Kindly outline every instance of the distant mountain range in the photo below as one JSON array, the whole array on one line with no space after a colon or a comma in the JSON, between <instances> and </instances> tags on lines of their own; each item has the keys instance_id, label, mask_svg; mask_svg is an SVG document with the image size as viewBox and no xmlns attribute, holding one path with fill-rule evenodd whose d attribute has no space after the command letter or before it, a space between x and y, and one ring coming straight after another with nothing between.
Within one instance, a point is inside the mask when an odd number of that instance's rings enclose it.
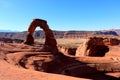
<instances>
[{"instance_id":1,"label":"distant mountain range","mask_svg":"<svg viewBox=\"0 0 120 80\"><path fill-rule=\"evenodd\" d=\"M115 37L120 36L120 29L111 29L109 30L92 31L73 31L75 30L71 31L53 31L54 34L56 38L80 38L91 37L95 36L110 37ZM8 38L17 39L25 39L27 32L28 31L19 32L15 32L7 30L8 31L4 30L6 31L2 30L0 30L0 37ZM35 38L45 38L44 31L40 30L39 31L35 31L33 35L34 35Z\"/></svg>"},{"instance_id":2,"label":"distant mountain range","mask_svg":"<svg viewBox=\"0 0 120 80\"><path fill-rule=\"evenodd\" d=\"M119 36L120 34L120 29L111 29L111 31L115 31Z\"/></svg>"},{"instance_id":3,"label":"distant mountain range","mask_svg":"<svg viewBox=\"0 0 120 80\"><path fill-rule=\"evenodd\" d=\"M18 32L18 31L6 30L0 30L0 32Z\"/></svg>"}]
</instances>

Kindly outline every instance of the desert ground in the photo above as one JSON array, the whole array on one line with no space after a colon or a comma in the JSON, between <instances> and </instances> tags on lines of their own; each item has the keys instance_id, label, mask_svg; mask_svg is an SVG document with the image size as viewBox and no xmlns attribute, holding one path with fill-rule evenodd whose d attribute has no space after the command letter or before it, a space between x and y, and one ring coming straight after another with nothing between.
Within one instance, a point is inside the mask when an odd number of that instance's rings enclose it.
<instances>
[{"instance_id":1,"label":"desert ground","mask_svg":"<svg viewBox=\"0 0 120 80\"><path fill-rule=\"evenodd\" d=\"M68 76L55 74L42 72L29 69L25 69L19 65L14 62L14 61L18 60L17 59L17 58L22 57L24 56L22 54L26 53L24 54L30 53L32 49L37 48L35 49L39 49L39 47L35 46L30 46L22 44L10 43L5 43L1 42L0 51L0 80L62 80L60 79L67 80L71 80L69 79L75 80L79 80L83 78L77 78ZM35 53L39 53L37 52L32 52ZM16 55L17 56L12 56L12 55ZM84 79L82 80L86 80L88 79ZM16 59L16 60L12 60L15 59Z\"/></svg>"},{"instance_id":2,"label":"desert ground","mask_svg":"<svg viewBox=\"0 0 120 80\"><path fill-rule=\"evenodd\" d=\"M26 34L26 36L25 40L12 39L0 38L0 80L119 80L120 78L120 40L116 38L104 37L98 37L80 38L72 38L74 39L68 38L64 38L56 39L52 31L49 27L47 23L47 21L40 19L34 19L31 23ZM45 40L36 40L33 36L33 34L37 26L41 26L39 27L42 28L45 33ZM113 32L111 32L115 34L117 33ZM67 34L65 32L64 36Z\"/></svg>"},{"instance_id":3,"label":"desert ground","mask_svg":"<svg viewBox=\"0 0 120 80\"><path fill-rule=\"evenodd\" d=\"M36 44L32 45L28 45L21 43L8 43L0 42L1 43L0 48L0 80L62 80L60 79L67 80L95 80L115 80L120 78L120 57L120 47L119 45L111 47L110 48L114 53L109 52L103 57L91 57L87 56L81 57L76 57L72 55L72 56L67 54L67 56L74 58L73 60L75 60L79 61L81 66L75 65L72 66L77 67L70 72L73 74L64 74L64 71L61 71L61 73L51 72L48 71L48 72L38 68L42 67L40 66L35 66L35 61L46 60L47 62L51 61L51 56L50 52L40 52L42 45ZM74 39L69 40L69 39L62 40L58 39L57 41L59 45L62 42L62 46L64 44L64 46L66 42L67 44L66 46L70 48L72 46L68 46L69 43L78 43L78 42L80 39L75 41ZM61 65L57 64L53 65L51 65L55 67L50 69L54 70L54 68ZM22 62L24 62L24 64L19 61L23 59L27 60ZM29 57L25 57L28 53L31 56ZM84 39L81 39L80 43L81 45L81 42L84 42ZM81 64L81 62L86 64L85 65ZM97 68L97 73L96 70L96 66ZM62 41L64 41L64 43L63 43ZM73 63L72 61L71 65ZM63 62L64 64L64 59ZM39 62L38 65L40 64ZM81 69L76 69L79 68ZM65 52L64 54L66 54ZM68 67L70 67L69 65ZM57 67L59 68L61 67ZM79 73L78 75L78 71ZM34 55L35 54L37 55ZM42 56L43 55L45 56Z\"/></svg>"}]
</instances>

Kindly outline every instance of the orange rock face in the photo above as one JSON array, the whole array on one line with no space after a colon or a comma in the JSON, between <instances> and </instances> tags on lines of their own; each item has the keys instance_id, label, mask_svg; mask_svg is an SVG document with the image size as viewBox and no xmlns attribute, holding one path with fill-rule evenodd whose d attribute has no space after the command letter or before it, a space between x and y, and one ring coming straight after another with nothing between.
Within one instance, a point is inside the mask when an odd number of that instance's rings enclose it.
<instances>
[{"instance_id":1,"label":"orange rock face","mask_svg":"<svg viewBox=\"0 0 120 80\"><path fill-rule=\"evenodd\" d=\"M76 56L104 56L106 52L108 52L109 51L109 47L108 46L118 45L120 42L120 41L114 38L104 38L98 37L95 37L88 39L81 45L77 48L76 52Z\"/></svg>"},{"instance_id":2,"label":"orange rock face","mask_svg":"<svg viewBox=\"0 0 120 80\"><path fill-rule=\"evenodd\" d=\"M105 45L118 45L120 42L118 39L112 38L104 38L103 42L104 42Z\"/></svg>"},{"instance_id":3,"label":"orange rock face","mask_svg":"<svg viewBox=\"0 0 120 80\"><path fill-rule=\"evenodd\" d=\"M44 43L45 48L48 47L53 47L54 49L53 48L54 51L52 52L56 52L57 50L57 45L56 47L57 44L56 39L54 37L53 33L51 29L50 30L48 24L47 26L47 21L40 19L34 19L31 23L28 29L28 31L26 39L24 42L24 44L28 44L29 45L34 44L34 41L33 34L36 28L36 27L40 26L38 27L42 28L45 33L46 37L45 38L45 45Z\"/></svg>"}]
</instances>

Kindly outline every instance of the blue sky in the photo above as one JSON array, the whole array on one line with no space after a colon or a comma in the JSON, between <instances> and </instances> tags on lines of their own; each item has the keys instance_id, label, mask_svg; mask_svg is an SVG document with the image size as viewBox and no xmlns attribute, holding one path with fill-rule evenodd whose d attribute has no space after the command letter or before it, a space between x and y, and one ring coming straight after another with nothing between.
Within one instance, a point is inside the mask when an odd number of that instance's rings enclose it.
<instances>
[{"instance_id":1,"label":"blue sky","mask_svg":"<svg viewBox=\"0 0 120 80\"><path fill-rule=\"evenodd\" d=\"M28 27L33 18L39 18L47 20L49 27L53 30L98 30L115 29L119 29L120 27L120 0L0 0L0 29L5 30L12 30L23 31L27 30Z\"/></svg>"}]
</instances>

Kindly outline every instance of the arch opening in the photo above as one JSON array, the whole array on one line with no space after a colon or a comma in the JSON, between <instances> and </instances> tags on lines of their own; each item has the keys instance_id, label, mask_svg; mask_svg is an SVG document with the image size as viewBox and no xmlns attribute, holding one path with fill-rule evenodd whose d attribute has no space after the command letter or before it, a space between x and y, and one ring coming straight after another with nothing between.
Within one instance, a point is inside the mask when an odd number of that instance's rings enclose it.
<instances>
[{"instance_id":1,"label":"arch opening","mask_svg":"<svg viewBox=\"0 0 120 80\"><path fill-rule=\"evenodd\" d=\"M45 42L45 33L39 26L37 27L36 28L33 34L34 40L35 38L34 43L42 46L43 46Z\"/></svg>"},{"instance_id":2,"label":"arch opening","mask_svg":"<svg viewBox=\"0 0 120 80\"><path fill-rule=\"evenodd\" d=\"M34 44L34 39L33 34L36 28L39 27L42 29L43 29L43 30L45 33L45 39L44 46L48 48L49 46L50 49L53 48L55 49L51 49L54 50L56 53L57 49L57 43L55 37L54 39L54 35L52 31L49 27L47 23L47 21L40 19L33 19L33 20L29 26L26 38L24 42L24 44L26 44L30 45Z\"/></svg>"}]
</instances>

